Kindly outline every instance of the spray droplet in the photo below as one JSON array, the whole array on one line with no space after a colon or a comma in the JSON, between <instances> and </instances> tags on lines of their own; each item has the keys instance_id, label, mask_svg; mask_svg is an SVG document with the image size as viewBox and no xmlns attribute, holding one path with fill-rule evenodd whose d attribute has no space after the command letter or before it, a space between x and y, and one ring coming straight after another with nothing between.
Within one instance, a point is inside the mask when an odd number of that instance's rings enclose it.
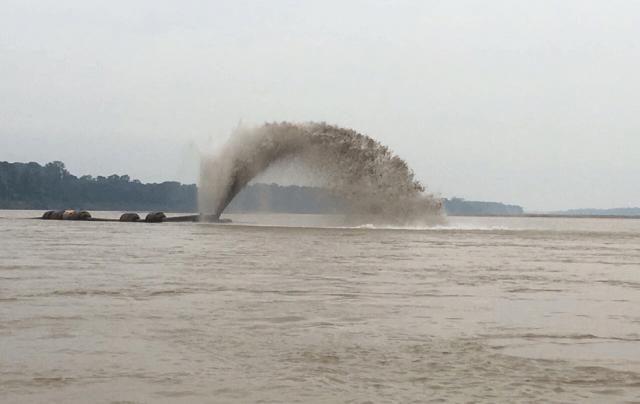
<instances>
[{"instance_id":1,"label":"spray droplet","mask_svg":"<svg viewBox=\"0 0 640 404\"><path fill-rule=\"evenodd\" d=\"M414 178L414 174L404 161L374 139L351 130L321 123L294 124L290 123L271 123L255 128L239 128L235 130L230 140L216 155L204 157L201 163L201 170L199 202L201 212L219 217L232 200L251 180L275 163L284 159L295 158L311 169L322 173L329 191L346 201L351 215L360 215L365 221L375 217L375 222L407 223L419 220L431 220L441 216L441 201L427 193L424 186Z\"/></svg>"}]
</instances>

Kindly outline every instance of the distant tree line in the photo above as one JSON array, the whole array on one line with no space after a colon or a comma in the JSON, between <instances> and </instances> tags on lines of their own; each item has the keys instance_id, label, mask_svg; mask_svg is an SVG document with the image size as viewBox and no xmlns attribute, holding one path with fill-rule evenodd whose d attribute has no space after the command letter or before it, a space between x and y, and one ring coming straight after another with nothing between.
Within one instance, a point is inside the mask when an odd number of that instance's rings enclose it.
<instances>
[{"instance_id":1,"label":"distant tree line","mask_svg":"<svg viewBox=\"0 0 640 404\"><path fill-rule=\"evenodd\" d=\"M511 205L495 202L467 201L460 198L454 198L450 199L444 199L444 205L445 211L450 215L490 215L513 216L522 215L524 212L522 206Z\"/></svg>"},{"instance_id":2,"label":"distant tree line","mask_svg":"<svg viewBox=\"0 0 640 404\"><path fill-rule=\"evenodd\" d=\"M77 176L70 174L61 161L54 161L43 166L37 163L16 163L0 162L0 209L40 209L44 210L67 209L138 211L197 212L197 185L184 185L177 182L169 182L144 184L125 175L112 175L107 177ZM281 186L274 184L251 184L236 196L226 212L320 213L339 213L344 211L345 203L324 189L315 187L295 186ZM519 215L524 212L520 206L491 202L466 201L459 198L443 199L446 212L452 215Z\"/></svg>"},{"instance_id":3,"label":"distant tree line","mask_svg":"<svg viewBox=\"0 0 640 404\"><path fill-rule=\"evenodd\" d=\"M114 210L165 210L181 212L195 212L197 204L197 189L195 185L183 185L177 182L165 182L157 184L144 184L137 180L131 180L129 176L112 175L108 177L76 176L69 173L62 162L55 161L42 166L37 163L16 163L0 162L0 208L9 209L71 209Z\"/></svg>"}]
</instances>

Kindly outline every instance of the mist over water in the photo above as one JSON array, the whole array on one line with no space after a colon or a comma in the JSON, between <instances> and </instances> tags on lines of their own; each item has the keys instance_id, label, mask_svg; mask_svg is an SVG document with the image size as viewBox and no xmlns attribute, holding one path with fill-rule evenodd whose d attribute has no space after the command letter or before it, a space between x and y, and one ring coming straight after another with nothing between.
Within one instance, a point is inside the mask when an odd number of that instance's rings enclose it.
<instances>
[{"instance_id":1,"label":"mist over water","mask_svg":"<svg viewBox=\"0 0 640 404\"><path fill-rule=\"evenodd\" d=\"M199 190L199 212L219 217L237 194L253 179L275 164L286 160L290 160L317 174L328 191L345 201L348 218L352 222L405 224L418 223L437 223L443 220L441 200L426 191L425 187L417 180L406 162L375 140L352 130L322 123L312 123L296 124L283 122L266 124L255 128L237 128L225 146L215 154L202 157Z\"/></svg>"}]
</instances>

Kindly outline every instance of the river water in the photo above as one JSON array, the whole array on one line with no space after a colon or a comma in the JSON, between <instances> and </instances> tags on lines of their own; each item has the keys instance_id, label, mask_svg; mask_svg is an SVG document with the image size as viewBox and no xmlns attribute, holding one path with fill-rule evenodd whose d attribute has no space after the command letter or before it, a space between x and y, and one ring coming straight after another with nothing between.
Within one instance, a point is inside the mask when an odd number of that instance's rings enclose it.
<instances>
[{"instance_id":1,"label":"river water","mask_svg":"<svg viewBox=\"0 0 640 404\"><path fill-rule=\"evenodd\" d=\"M152 403L251 402L358 403L403 402L640 402L640 220L517 218L451 218L444 227L399 229L326 227L327 218L297 215L232 215L235 225L179 223L171 224L98 223L25 220L42 212L0 211L0 401L4 403Z\"/></svg>"}]
</instances>

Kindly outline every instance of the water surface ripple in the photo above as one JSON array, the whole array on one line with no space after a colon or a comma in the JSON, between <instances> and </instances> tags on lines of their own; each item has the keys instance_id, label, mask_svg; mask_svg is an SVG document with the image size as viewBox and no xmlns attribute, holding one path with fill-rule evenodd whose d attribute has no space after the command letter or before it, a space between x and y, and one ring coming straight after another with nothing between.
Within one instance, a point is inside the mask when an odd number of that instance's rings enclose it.
<instances>
[{"instance_id":1,"label":"water surface ripple","mask_svg":"<svg viewBox=\"0 0 640 404\"><path fill-rule=\"evenodd\" d=\"M308 227L322 218L306 216L236 216L237 225L52 222L20 219L37 213L0 211L0 401L8 403L267 402L348 402L635 402L640 394L640 221L629 220L460 218L436 229L397 229Z\"/></svg>"}]
</instances>

